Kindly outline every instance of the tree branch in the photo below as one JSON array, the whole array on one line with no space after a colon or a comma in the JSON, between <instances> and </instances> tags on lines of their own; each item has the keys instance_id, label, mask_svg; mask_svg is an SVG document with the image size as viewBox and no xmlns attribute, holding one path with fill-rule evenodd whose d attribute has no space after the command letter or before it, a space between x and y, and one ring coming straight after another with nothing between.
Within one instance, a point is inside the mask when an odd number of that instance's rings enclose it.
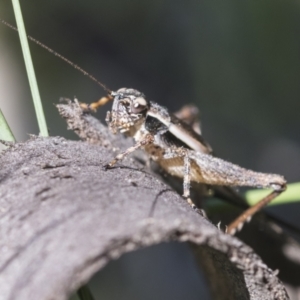
<instances>
[{"instance_id":1,"label":"tree branch","mask_svg":"<svg viewBox=\"0 0 300 300\"><path fill-rule=\"evenodd\" d=\"M87 124L92 117L79 111L77 104L59 105L61 115L74 115L79 119L68 125L78 132L80 136L94 144L67 140L58 137L46 138L31 137L27 142L13 145L0 156L0 226L1 230L0 247L0 281L1 299L65 299L111 260L117 258L126 252L160 243L173 241L188 242L192 245L197 261L205 272L214 299L288 299L287 292L275 273L268 267L252 249L236 238L225 234L219 230L206 219L193 211L190 207L180 196L154 176L145 171L137 161L132 159L125 159L121 166L105 172L100 167L114 157L113 147L126 147L127 140L112 136L94 119L95 125L93 131Z\"/></svg>"}]
</instances>

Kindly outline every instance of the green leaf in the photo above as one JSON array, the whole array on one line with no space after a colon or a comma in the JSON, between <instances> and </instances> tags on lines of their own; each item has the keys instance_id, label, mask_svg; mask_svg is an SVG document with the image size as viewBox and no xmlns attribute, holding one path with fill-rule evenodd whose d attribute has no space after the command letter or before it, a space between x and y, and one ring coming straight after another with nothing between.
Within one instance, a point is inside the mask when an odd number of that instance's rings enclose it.
<instances>
[{"instance_id":1,"label":"green leaf","mask_svg":"<svg viewBox=\"0 0 300 300\"><path fill-rule=\"evenodd\" d=\"M0 108L0 139L2 140L14 142L15 140L14 136L3 114Z\"/></svg>"},{"instance_id":2,"label":"green leaf","mask_svg":"<svg viewBox=\"0 0 300 300\"><path fill-rule=\"evenodd\" d=\"M287 185L287 190L285 191L271 202L269 205L287 204L290 203L299 202L300 200L300 182L296 183L292 183ZM249 205L251 206L255 204L261 200L264 197L269 194L272 190L268 190L264 189L265 190L250 190L245 193L245 197Z\"/></svg>"},{"instance_id":3,"label":"green leaf","mask_svg":"<svg viewBox=\"0 0 300 300\"><path fill-rule=\"evenodd\" d=\"M287 190L282 193L281 195L276 198L270 203L267 205L280 205L294 203L300 201L300 182L296 183L292 183L287 185ZM207 201L204 207L208 214L218 213L220 212L224 213L232 209L231 205L221 200L216 198L212 198ZM273 191L270 189L261 189L257 190L250 190L245 193L245 197L248 204L252 206L258 202L266 196Z\"/></svg>"},{"instance_id":4,"label":"green leaf","mask_svg":"<svg viewBox=\"0 0 300 300\"><path fill-rule=\"evenodd\" d=\"M18 0L12 0L12 2L16 19L20 40L25 64L32 96L40 132L40 135L44 136L48 136L48 131L41 101L34 69L32 61L31 56L24 24L22 15L20 5Z\"/></svg>"}]
</instances>

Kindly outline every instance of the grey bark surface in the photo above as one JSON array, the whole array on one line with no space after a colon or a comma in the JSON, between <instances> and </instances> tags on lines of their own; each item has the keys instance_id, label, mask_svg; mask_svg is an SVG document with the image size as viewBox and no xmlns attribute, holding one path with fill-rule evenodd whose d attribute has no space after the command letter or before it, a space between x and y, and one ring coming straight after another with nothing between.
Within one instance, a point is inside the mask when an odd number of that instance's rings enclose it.
<instances>
[{"instance_id":1,"label":"grey bark surface","mask_svg":"<svg viewBox=\"0 0 300 300\"><path fill-rule=\"evenodd\" d=\"M213 299L261 299L288 299L287 291L277 276L277 272L270 269L252 249L237 238L224 234L205 218L193 211L185 201L167 185L144 169L135 159L127 158L118 167L105 172L100 167L114 157L114 148L126 148L130 141L114 136L107 132L105 127L88 114L82 114L77 104L59 105L60 113L69 120L69 126L88 142L68 141L59 137L43 138L33 137L26 142L13 145L0 155L0 299L6 300L23 299L37 299L42 300L65 299L112 259L116 259L126 252L168 241L190 242L198 264L203 269L209 283Z\"/></svg>"}]
</instances>

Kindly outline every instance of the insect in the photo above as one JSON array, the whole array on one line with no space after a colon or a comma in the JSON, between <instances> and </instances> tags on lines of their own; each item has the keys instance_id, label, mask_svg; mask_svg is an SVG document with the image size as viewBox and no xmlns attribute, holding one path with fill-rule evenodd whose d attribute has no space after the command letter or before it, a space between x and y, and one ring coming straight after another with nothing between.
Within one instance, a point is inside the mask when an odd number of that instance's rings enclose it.
<instances>
[{"instance_id":1,"label":"insect","mask_svg":"<svg viewBox=\"0 0 300 300\"><path fill-rule=\"evenodd\" d=\"M166 172L177 177L183 178L183 196L192 207L197 211L197 208L190 198L190 186L191 182L196 182L211 185L260 187L272 188L273 192L245 212L228 226L227 231L229 234L233 234L242 227L245 222L251 219L252 215L266 205L286 189L286 181L281 175L261 173L245 169L229 162L223 160L212 155L212 150L202 137L183 121L169 113L167 109L154 102L147 100L144 94L134 89L128 88L121 88L115 92L109 91L109 94L98 101L89 105L82 104L83 109L95 110L110 101L113 101L112 110L107 113L106 121L113 133L120 132L135 139L135 145L129 148L124 152L117 155L114 159L104 166L105 170L111 168L129 154L141 148Z\"/></svg>"},{"instance_id":2,"label":"insect","mask_svg":"<svg viewBox=\"0 0 300 300\"><path fill-rule=\"evenodd\" d=\"M245 222L250 220L252 216L286 189L286 181L281 175L261 173L242 168L234 164L213 156L211 148L201 135L185 122L174 115L170 114L167 109L154 102L147 100L144 94L134 89L128 88L122 88L114 92L110 90L104 85L75 64L43 44L29 36L31 40L62 59L98 83L108 94L95 103L81 105L84 110L96 110L108 102L113 101L112 110L107 113L106 121L113 133L120 132L135 140L135 145L129 148L124 152L119 154L103 167L107 170L111 168L125 157L138 149L144 150L149 156L154 161L166 172L173 176L183 178L183 196L194 210L198 210L190 197L190 188L191 182L203 183L209 185L263 187L274 189L269 195L243 213L227 227L227 233L232 234L241 229ZM15 27L2 20L0 21L16 31Z\"/></svg>"}]
</instances>

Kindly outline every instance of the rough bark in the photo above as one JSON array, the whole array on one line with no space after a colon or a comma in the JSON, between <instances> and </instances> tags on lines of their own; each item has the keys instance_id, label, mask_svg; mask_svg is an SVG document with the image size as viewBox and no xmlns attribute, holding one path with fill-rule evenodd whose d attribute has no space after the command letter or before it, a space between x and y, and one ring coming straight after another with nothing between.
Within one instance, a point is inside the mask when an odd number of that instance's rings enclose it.
<instances>
[{"instance_id":1,"label":"rough bark","mask_svg":"<svg viewBox=\"0 0 300 300\"><path fill-rule=\"evenodd\" d=\"M41 300L65 299L107 263L127 252L159 243L172 241L191 242L197 261L204 271L210 284L211 292L214 299L288 299L287 293L276 272L270 269L252 249L237 238L225 234L203 217L193 211L183 199L169 187L147 171L135 160L130 158L123 161L121 166L105 172L100 167L114 156L114 148L126 148L128 141L115 136L111 136L102 125L89 115L82 114L77 104L59 105L60 113L69 120L69 126L88 142L68 141L59 137L44 138L32 137L29 141L13 145L0 156L0 251L0 283L1 299L37 299Z\"/></svg>"}]
</instances>

